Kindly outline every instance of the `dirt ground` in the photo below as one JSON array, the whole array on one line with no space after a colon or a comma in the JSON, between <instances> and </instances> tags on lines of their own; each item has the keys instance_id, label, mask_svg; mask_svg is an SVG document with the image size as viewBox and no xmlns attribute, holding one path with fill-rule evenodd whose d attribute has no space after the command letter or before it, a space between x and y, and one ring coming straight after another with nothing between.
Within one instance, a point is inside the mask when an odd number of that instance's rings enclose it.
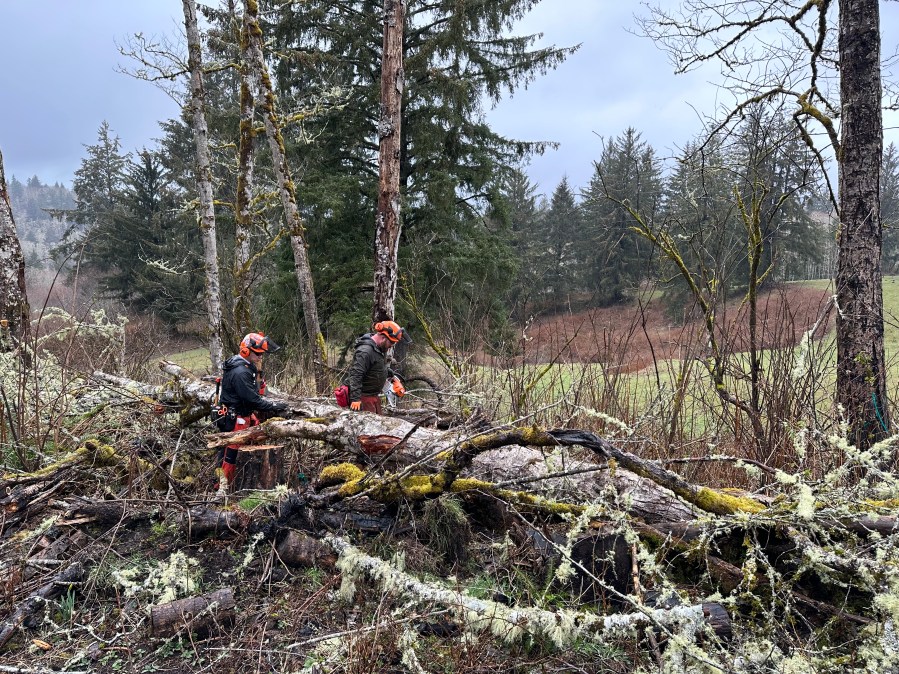
<instances>
[{"instance_id":1,"label":"dirt ground","mask_svg":"<svg viewBox=\"0 0 899 674\"><path fill-rule=\"evenodd\" d=\"M626 372L639 371L651 365L653 361L702 355L707 344L703 320L697 311L695 317L682 323L670 318L671 313L684 314L684 308L670 313L662 300L654 300L643 306L622 306L589 309L577 312L539 317L523 329L520 341L521 353L517 360L531 363L564 362L605 363ZM793 345L817 323L815 337L820 338L833 329L835 316L828 303L829 292L792 284L783 284L760 296L758 303L757 340L761 348ZM739 299L729 302L719 313L715 325L720 342L732 351L748 350L750 333L747 307Z\"/></svg>"}]
</instances>

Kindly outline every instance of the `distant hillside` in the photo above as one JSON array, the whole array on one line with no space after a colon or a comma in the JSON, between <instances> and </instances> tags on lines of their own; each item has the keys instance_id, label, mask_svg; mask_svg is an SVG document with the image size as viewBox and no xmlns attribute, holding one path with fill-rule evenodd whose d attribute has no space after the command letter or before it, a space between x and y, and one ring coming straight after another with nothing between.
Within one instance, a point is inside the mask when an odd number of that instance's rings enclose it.
<instances>
[{"instance_id":1,"label":"distant hillside","mask_svg":"<svg viewBox=\"0 0 899 674\"><path fill-rule=\"evenodd\" d=\"M57 209L66 210L75 208L75 194L61 184L44 185L37 176L30 177L26 183L22 183L13 175L9 184L9 192L12 210L27 266L31 268L43 267L47 264L50 249L59 242L67 226L66 222L51 217L44 209Z\"/></svg>"}]
</instances>

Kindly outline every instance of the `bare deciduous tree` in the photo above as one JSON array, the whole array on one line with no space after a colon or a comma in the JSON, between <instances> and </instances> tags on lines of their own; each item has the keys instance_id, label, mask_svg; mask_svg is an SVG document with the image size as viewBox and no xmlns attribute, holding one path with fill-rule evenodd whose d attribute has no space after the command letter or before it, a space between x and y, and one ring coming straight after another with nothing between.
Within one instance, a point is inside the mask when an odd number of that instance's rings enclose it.
<instances>
[{"instance_id":1,"label":"bare deciduous tree","mask_svg":"<svg viewBox=\"0 0 899 674\"><path fill-rule=\"evenodd\" d=\"M184 18L188 47L188 65L190 73L190 99L191 121L197 154L196 161L196 177L199 199L200 225L204 250L205 289L210 337L210 356L213 372L218 372L223 359L222 326L222 316L212 177L211 164L208 143L208 130L205 114L205 95L202 70L202 50L197 23L195 0L183 0Z\"/></svg>"},{"instance_id":2,"label":"bare deciduous tree","mask_svg":"<svg viewBox=\"0 0 899 674\"><path fill-rule=\"evenodd\" d=\"M878 208L882 138L879 0L788 0L776 3L759 0L735 3L718 0L684 0L676 13L657 6L650 8L650 18L641 22L644 32L668 50L677 72L685 72L711 60L719 60L735 101L713 125L712 134L728 127L750 107L762 102L794 100L793 120L824 169L826 149L814 140L813 127L823 128L839 167L839 196L827 182L840 220L839 260L835 291L840 315L837 326L838 372L836 400L850 426L850 440L864 449L888 433L889 425L884 364L882 282L880 267L882 236ZM834 104L830 81L838 68L840 76L840 102ZM838 26L833 24L833 9L839 12Z\"/></svg>"},{"instance_id":3,"label":"bare deciduous tree","mask_svg":"<svg viewBox=\"0 0 899 674\"><path fill-rule=\"evenodd\" d=\"M289 231L307 334L309 340L317 392L327 391L328 383L325 370L326 360L325 342L320 328L312 274L308 256L305 227L298 207L295 188L286 159L286 153L279 121L277 117L275 96L265 63L262 47L262 34L258 20L258 6L256 0L244 0L244 19L246 23L246 48L244 56L248 64L263 114L268 141L287 227Z\"/></svg>"}]
</instances>

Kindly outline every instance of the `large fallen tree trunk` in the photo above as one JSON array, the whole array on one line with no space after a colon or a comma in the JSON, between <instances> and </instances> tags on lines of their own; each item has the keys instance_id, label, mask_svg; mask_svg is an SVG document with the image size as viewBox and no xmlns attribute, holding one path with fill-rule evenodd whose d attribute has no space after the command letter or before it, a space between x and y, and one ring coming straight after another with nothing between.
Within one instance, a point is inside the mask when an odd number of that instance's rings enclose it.
<instances>
[{"instance_id":1,"label":"large fallen tree trunk","mask_svg":"<svg viewBox=\"0 0 899 674\"><path fill-rule=\"evenodd\" d=\"M320 441L370 464L378 458L368 454L366 438L385 438L399 447L393 450L393 457L414 465L420 472L456 474L461 472L491 480L532 480L557 499L571 498L587 501L601 498L607 485L613 484L622 498L631 501L633 515L649 521L673 521L694 519L695 509L666 490L658 488L652 480L636 475L620 462L613 475L603 464L573 458L561 444L544 435L540 448L524 446L519 429L502 429L474 432L465 427L444 431L419 425L406 419L349 411L316 399L280 398L289 403L291 419L269 421L255 427L234 433L210 434L208 447L221 447L229 444L256 445L278 442L291 438ZM140 394L145 399L158 400L173 409L183 409L211 403L215 383L198 380L175 365L164 361L161 365L164 371L175 378L175 383L155 386L98 372L93 375L96 380ZM455 457L451 471L446 468L447 457ZM628 454L638 466L648 462ZM550 470L551 465L564 466L564 471ZM565 474L554 478L554 472Z\"/></svg>"}]
</instances>

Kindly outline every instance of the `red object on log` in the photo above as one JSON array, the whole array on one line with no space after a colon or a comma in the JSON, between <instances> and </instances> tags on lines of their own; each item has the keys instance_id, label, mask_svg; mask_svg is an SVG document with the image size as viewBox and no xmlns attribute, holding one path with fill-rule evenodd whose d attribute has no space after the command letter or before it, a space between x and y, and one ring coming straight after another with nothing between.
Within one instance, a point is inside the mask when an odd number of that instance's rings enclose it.
<instances>
[{"instance_id":1,"label":"red object on log","mask_svg":"<svg viewBox=\"0 0 899 674\"><path fill-rule=\"evenodd\" d=\"M362 435L358 436L359 443L363 452L368 455L386 454L403 439L402 438L389 435L380 434L378 435Z\"/></svg>"}]
</instances>

